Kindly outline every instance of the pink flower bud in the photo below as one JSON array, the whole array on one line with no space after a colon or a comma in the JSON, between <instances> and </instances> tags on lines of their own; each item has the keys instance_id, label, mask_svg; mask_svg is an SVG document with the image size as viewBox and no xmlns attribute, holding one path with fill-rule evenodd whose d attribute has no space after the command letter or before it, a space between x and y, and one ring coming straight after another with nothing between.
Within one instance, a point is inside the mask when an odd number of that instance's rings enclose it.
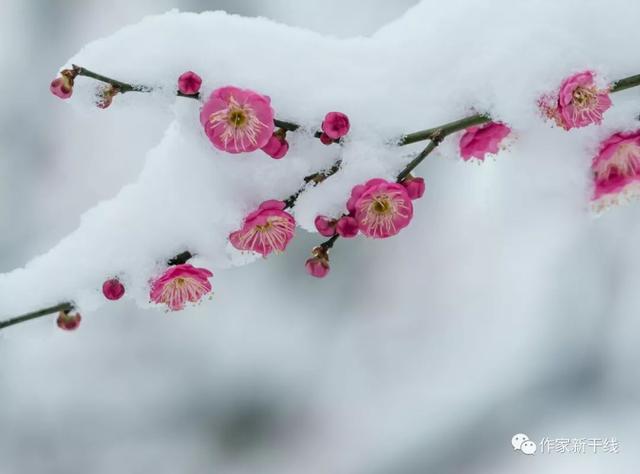
<instances>
[{"instance_id":1,"label":"pink flower bud","mask_svg":"<svg viewBox=\"0 0 640 474\"><path fill-rule=\"evenodd\" d=\"M310 275L318 278L322 278L326 276L329 272L329 259L327 250L321 246L317 246L312 251L312 257L308 259L305 263L305 267L307 271Z\"/></svg>"},{"instance_id":2,"label":"pink flower bud","mask_svg":"<svg viewBox=\"0 0 640 474\"><path fill-rule=\"evenodd\" d=\"M279 159L285 156L289 149L289 145L287 141L281 133L275 132L271 137L265 146L260 149L271 157L275 159Z\"/></svg>"},{"instance_id":3,"label":"pink flower bud","mask_svg":"<svg viewBox=\"0 0 640 474\"><path fill-rule=\"evenodd\" d=\"M62 99L67 99L71 97L73 91L74 79L76 75L75 71L71 70L61 70L61 76L53 80L50 85L50 90L53 94Z\"/></svg>"},{"instance_id":4,"label":"pink flower bud","mask_svg":"<svg viewBox=\"0 0 640 474\"><path fill-rule=\"evenodd\" d=\"M74 330L78 328L82 319L80 313L71 314L65 311L61 311L58 316L56 323L59 328L65 330L70 331Z\"/></svg>"},{"instance_id":5,"label":"pink flower bud","mask_svg":"<svg viewBox=\"0 0 640 474\"><path fill-rule=\"evenodd\" d=\"M197 74L191 71L188 71L179 76L178 81L178 88L179 92L185 95L194 95L198 93L200 89L202 82L202 78Z\"/></svg>"},{"instance_id":6,"label":"pink flower bud","mask_svg":"<svg viewBox=\"0 0 640 474\"><path fill-rule=\"evenodd\" d=\"M329 112L322 123L322 129L325 134L332 139L336 140L346 135L349 131L350 125L347 115L340 112Z\"/></svg>"},{"instance_id":7,"label":"pink flower bud","mask_svg":"<svg viewBox=\"0 0 640 474\"><path fill-rule=\"evenodd\" d=\"M414 177L410 176L404 180L400 183L404 186L410 198L413 200L421 198L424 194L425 190L425 183L423 177Z\"/></svg>"},{"instance_id":8,"label":"pink flower bud","mask_svg":"<svg viewBox=\"0 0 640 474\"><path fill-rule=\"evenodd\" d=\"M330 145L333 143L333 139L323 132L320 136L319 138L322 144L323 143L325 145Z\"/></svg>"},{"instance_id":9,"label":"pink flower bud","mask_svg":"<svg viewBox=\"0 0 640 474\"><path fill-rule=\"evenodd\" d=\"M326 216L318 215L315 219L314 223L317 230L322 236L329 237L333 236L336 232L336 220L330 218Z\"/></svg>"},{"instance_id":10,"label":"pink flower bud","mask_svg":"<svg viewBox=\"0 0 640 474\"><path fill-rule=\"evenodd\" d=\"M305 264L306 269L309 274L314 277L319 278L324 278L328 274L330 269L328 261L323 260L316 257L312 257L307 260Z\"/></svg>"},{"instance_id":11,"label":"pink flower bud","mask_svg":"<svg viewBox=\"0 0 640 474\"><path fill-rule=\"evenodd\" d=\"M352 238L357 235L359 230L358 225L358 221L354 217L350 216L342 216L338 221L336 225L336 230L339 235L344 238Z\"/></svg>"},{"instance_id":12,"label":"pink flower bud","mask_svg":"<svg viewBox=\"0 0 640 474\"><path fill-rule=\"evenodd\" d=\"M117 278L113 278L104 282L102 287L103 295L109 300L117 300L121 298L125 293L125 289L121 282Z\"/></svg>"}]
</instances>

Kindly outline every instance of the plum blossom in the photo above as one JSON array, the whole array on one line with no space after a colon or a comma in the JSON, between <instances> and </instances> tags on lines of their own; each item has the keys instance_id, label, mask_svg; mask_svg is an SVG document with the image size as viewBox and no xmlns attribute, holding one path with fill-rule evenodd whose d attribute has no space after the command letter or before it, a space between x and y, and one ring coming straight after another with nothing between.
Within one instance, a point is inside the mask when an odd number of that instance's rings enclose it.
<instances>
[{"instance_id":1,"label":"plum blossom","mask_svg":"<svg viewBox=\"0 0 640 474\"><path fill-rule=\"evenodd\" d=\"M270 98L250 90L241 89L231 86L215 89L203 106L200 113L200 121L204 128L206 134L214 146L219 149L231 153L238 153L254 151L265 146L271 137L274 126L274 112L270 105Z\"/></svg>"},{"instance_id":2,"label":"plum blossom","mask_svg":"<svg viewBox=\"0 0 640 474\"><path fill-rule=\"evenodd\" d=\"M199 75L192 71L188 71L180 75L178 79L178 88L179 92L185 95L194 95L198 93L200 89L202 83L202 79Z\"/></svg>"},{"instance_id":3,"label":"plum blossom","mask_svg":"<svg viewBox=\"0 0 640 474\"><path fill-rule=\"evenodd\" d=\"M630 197L640 195L640 130L632 132L622 132L614 134L602 142L597 156L593 159L592 166L594 185L594 192L592 198L595 209L601 210L611 203L615 203L621 194Z\"/></svg>"},{"instance_id":4,"label":"plum blossom","mask_svg":"<svg viewBox=\"0 0 640 474\"><path fill-rule=\"evenodd\" d=\"M103 282L102 290L104 295L106 299L111 300L117 300L121 298L125 292L125 288L118 278L112 278Z\"/></svg>"},{"instance_id":5,"label":"plum blossom","mask_svg":"<svg viewBox=\"0 0 640 474\"><path fill-rule=\"evenodd\" d=\"M601 124L604 112L611 107L612 103L609 97L609 89L599 89L594 82L594 74L590 71L585 71L565 78L560 87L557 98L553 99L544 96L539 104L547 116L555 121L557 125L567 130L583 127L592 124Z\"/></svg>"},{"instance_id":6,"label":"plum blossom","mask_svg":"<svg viewBox=\"0 0 640 474\"><path fill-rule=\"evenodd\" d=\"M395 235L402 229L408 225L413 215L413 206L410 198L404 186L378 178L374 178L362 185L358 185L354 187L347 205L350 214L354 215L361 232L370 238L385 238Z\"/></svg>"},{"instance_id":7,"label":"plum blossom","mask_svg":"<svg viewBox=\"0 0 640 474\"><path fill-rule=\"evenodd\" d=\"M239 250L252 251L260 254L265 257L273 252L279 253L284 251L294 235L295 227L295 220L292 215L284 211L286 203L276 200L269 200L260 204L259 208L247 215L241 229L230 234L229 238L232 245Z\"/></svg>"},{"instance_id":8,"label":"plum blossom","mask_svg":"<svg viewBox=\"0 0 640 474\"><path fill-rule=\"evenodd\" d=\"M68 331L72 331L78 328L81 322L81 315L78 313L71 313L67 311L60 311L57 318L56 323L59 328Z\"/></svg>"},{"instance_id":9,"label":"plum blossom","mask_svg":"<svg viewBox=\"0 0 640 474\"><path fill-rule=\"evenodd\" d=\"M162 304L166 304L169 309L173 311L182 310L187 302L196 303L206 294L211 292L212 286L208 279L213 276L212 272L204 268L197 268L187 263L171 266L161 275L152 281L150 292L150 299L155 303Z\"/></svg>"},{"instance_id":10,"label":"plum blossom","mask_svg":"<svg viewBox=\"0 0 640 474\"><path fill-rule=\"evenodd\" d=\"M338 112L330 112L326 114L321 126L323 133L329 138L333 140L337 140L346 135L350 128L349 118L344 113Z\"/></svg>"},{"instance_id":11,"label":"plum blossom","mask_svg":"<svg viewBox=\"0 0 640 474\"><path fill-rule=\"evenodd\" d=\"M510 134L511 130L507 125L497 122L490 122L480 126L469 127L462 136L459 143L461 156L466 161L472 158L476 158L484 162L486 154L497 154L501 144L506 137Z\"/></svg>"}]
</instances>

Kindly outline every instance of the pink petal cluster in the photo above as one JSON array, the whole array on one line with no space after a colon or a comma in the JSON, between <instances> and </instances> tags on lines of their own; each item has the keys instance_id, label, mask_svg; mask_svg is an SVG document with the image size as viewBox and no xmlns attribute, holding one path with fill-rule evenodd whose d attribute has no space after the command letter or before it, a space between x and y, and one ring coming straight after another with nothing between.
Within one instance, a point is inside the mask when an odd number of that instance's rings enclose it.
<instances>
[{"instance_id":1,"label":"pink petal cluster","mask_svg":"<svg viewBox=\"0 0 640 474\"><path fill-rule=\"evenodd\" d=\"M337 219L333 219L326 216L320 215L316 217L314 223L316 228L321 235L327 237L331 237L336 234L337 234L344 238L353 238L358 234L359 230L357 220L351 215L344 215Z\"/></svg>"},{"instance_id":2,"label":"pink petal cluster","mask_svg":"<svg viewBox=\"0 0 640 474\"><path fill-rule=\"evenodd\" d=\"M400 184L404 186L407 191L407 193L412 200L420 199L424 194L425 190L425 180L421 177L415 177L410 175L410 176L404 179Z\"/></svg>"},{"instance_id":3,"label":"pink petal cluster","mask_svg":"<svg viewBox=\"0 0 640 474\"><path fill-rule=\"evenodd\" d=\"M238 153L254 151L265 146L271 137L274 126L274 112L270 105L270 98L252 91L241 89L232 86L228 86L214 90L201 109L200 120L209 139L216 148L231 153Z\"/></svg>"},{"instance_id":4,"label":"pink petal cluster","mask_svg":"<svg viewBox=\"0 0 640 474\"><path fill-rule=\"evenodd\" d=\"M206 294L212 291L212 286L208 279L213 276L212 272L204 268L197 268L189 264L178 264L170 267L160 276L151 282L150 299L155 303L167 305L169 309L173 311L182 310L187 302L196 303Z\"/></svg>"},{"instance_id":5,"label":"pink petal cluster","mask_svg":"<svg viewBox=\"0 0 640 474\"><path fill-rule=\"evenodd\" d=\"M347 207L349 213L355 217L360 231L366 236L374 238L385 238L395 235L402 229L408 225L413 216L413 207L410 196L403 185L378 178L374 178L362 185L358 185L353 188Z\"/></svg>"},{"instance_id":6,"label":"pink petal cluster","mask_svg":"<svg viewBox=\"0 0 640 474\"><path fill-rule=\"evenodd\" d=\"M60 311L56 321L57 326L61 329L68 331L72 331L77 329L81 322L81 315L78 313L71 313L63 311Z\"/></svg>"},{"instance_id":7,"label":"pink petal cluster","mask_svg":"<svg viewBox=\"0 0 640 474\"><path fill-rule=\"evenodd\" d=\"M62 70L59 77L53 80L50 85L50 89L51 93L58 97L62 99L67 99L71 97L73 92L74 79L76 75L75 71L66 69L68 70Z\"/></svg>"},{"instance_id":8,"label":"pink petal cluster","mask_svg":"<svg viewBox=\"0 0 640 474\"><path fill-rule=\"evenodd\" d=\"M329 263L329 259L327 250L321 246L317 246L312 251L312 257L308 259L305 263L305 267L308 274L317 278L324 278L329 272L330 268Z\"/></svg>"},{"instance_id":9,"label":"pink petal cluster","mask_svg":"<svg viewBox=\"0 0 640 474\"><path fill-rule=\"evenodd\" d=\"M112 278L103 282L102 290L104 295L106 299L111 300L118 300L123 296L125 292L125 288L118 278Z\"/></svg>"},{"instance_id":10,"label":"pink petal cluster","mask_svg":"<svg viewBox=\"0 0 640 474\"><path fill-rule=\"evenodd\" d=\"M496 122L490 122L484 125L471 127L467 129L461 138L459 143L461 155L465 161L474 158L484 161L486 154L497 154L502 141L510 134L511 130L507 125Z\"/></svg>"},{"instance_id":11,"label":"pink petal cluster","mask_svg":"<svg viewBox=\"0 0 640 474\"><path fill-rule=\"evenodd\" d=\"M336 226L337 220L323 215L318 215L314 221L315 226L321 236L330 237L336 234Z\"/></svg>"},{"instance_id":12,"label":"pink petal cluster","mask_svg":"<svg viewBox=\"0 0 640 474\"><path fill-rule=\"evenodd\" d=\"M295 220L292 215L284 211L286 203L276 200L269 200L262 203L257 210L247 215L241 229L230 234L229 238L232 245L239 250L252 251L266 256L273 252L279 253L284 251L294 235L295 227Z\"/></svg>"},{"instance_id":13,"label":"pink petal cluster","mask_svg":"<svg viewBox=\"0 0 640 474\"><path fill-rule=\"evenodd\" d=\"M604 112L611 107L612 103L609 97L609 91L605 89L598 89L594 81L594 74L590 71L585 71L573 75L565 79L562 83L555 103L549 103L548 99L542 98L541 103L542 109L548 117L554 120L556 124L566 130L587 126L591 124L601 124Z\"/></svg>"},{"instance_id":14,"label":"pink petal cluster","mask_svg":"<svg viewBox=\"0 0 640 474\"><path fill-rule=\"evenodd\" d=\"M344 238L352 238L358 235L359 229L358 222L353 216L347 215L348 216L343 216L338 219L336 225L336 233Z\"/></svg>"},{"instance_id":15,"label":"pink petal cluster","mask_svg":"<svg viewBox=\"0 0 640 474\"><path fill-rule=\"evenodd\" d=\"M179 92L185 95L194 95L198 93L200 89L202 83L202 79L199 75L192 71L187 71L180 75L178 79L178 88Z\"/></svg>"},{"instance_id":16,"label":"pink petal cluster","mask_svg":"<svg viewBox=\"0 0 640 474\"><path fill-rule=\"evenodd\" d=\"M640 195L640 130L632 132L622 132L614 134L602 142L597 156L593 159L592 166L594 181L594 191L592 199L597 207L603 208L610 202L615 202L620 193L635 195Z\"/></svg>"},{"instance_id":17,"label":"pink petal cluster","mask_svg":"<svg viewBox=\"0 0 640 474\"><path fill-rule=\"evenodd\" d=\"M320 138L323 144L329 144L339 139L347 134L350 128L350 123L347 115L340 112L330 112L326 114L321 126L323 133Z\"/></svg>"},{"instance_id":18,"label":"pink petal cluster","mask_svg":"<svg viewBox=\"0 0 640 474\"><path fill-rule=\"evenodd\" d=\"M285 156L289 149L289 145L287 141L283 132L274 132L268 141L266 145L261 148L261 150L271 157L275 159L280 159Z\"/></svg>"}]
</instances>

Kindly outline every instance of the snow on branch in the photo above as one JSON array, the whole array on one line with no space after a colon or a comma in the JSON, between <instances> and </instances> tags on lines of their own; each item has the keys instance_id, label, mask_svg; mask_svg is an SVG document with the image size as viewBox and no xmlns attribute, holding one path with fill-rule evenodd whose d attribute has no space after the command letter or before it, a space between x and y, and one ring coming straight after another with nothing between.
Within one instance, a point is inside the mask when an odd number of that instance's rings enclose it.
<instances>
[{"instance_id":1,"label":"snow on branch","mask_svg":"<svg viewBox=\"0 0 640 474\"><path fill-rule=\"evenodd\" d=\"M303 100L312 103L309 95L295 97L295 87L273 83L267 91L246 82L260 79L235 56L231 58L242 72L243 87L221 84L202 61L198 73L191 70L156 79L149 74L164 68L156 61L134 81L118 80L73 63L50 84L52 94L69 100L80 87L80 101L87 99L101 109L135 106L135 102L118 98L126 93L146 93L159 103L177 95L175 118L158 147L148 153L147 164L137 182L123 189L113 200L99 205L84 217L80 228L47 254L32 261L27 268L1 276L0 286L20 296L33 277L42 281L81 246L94 261L81 264L71 277L59 279L60 289L45 288L42 302L65 301L0 323L0 329L56 312L58 327L69 330L77 328L81 319L78 309L88 310L128 294L142 304L161 305L174 312L197 302L212 291L212 269L247 263L256 256L284 253L298 226L315 230L328 239L313 248L305 267L310 276L323 277L329 273L329 254L339 238L363 237L381 239L395 236L410 224L414 215L414 202L425 194L425 180L413 174L418 166L452 135L460 133L455 146L449 142L446 153L456 153L465 161L484 161L486 156L499 154L517 135L555 133L535 125L547 120L563 131L603 128L604 114L614 106L610 94L640 86L640 75L627 76L607 84L591 69L569 75L541 94L532 81L519 99L504 87L493 90L494 108L479 94L463 118L419 131L398 134L406 110L411 110L411 123L427 121L429 102L421 99L422 84L406 82L418 99L398 107L396 96L383 100L377 109L366 105L380 98L384 88L361 92L357 88L331 87L336 105L346 98L344 112L320 110L324 101L297 113L294 105ZM590 204L597 212L640 190L640 131L618 126L603 142L592 161L593 191ZM127 70L126 51L120 54L119 41L131 42L132 38L158 49L156 32L166 29L201 32L218 31L210 25L245 27L244 20L216 15L195 17L173 14L144 21L138 30L122 30L114 41L117 55L96 44L97 55L119 64L116 70ZM393 86L396 49L391 48L380 72ZM309 63L310 84L327 84L332 75ZM289 56L321 39L298 32ZM273 104L285 104L286 115L302 118L295 121L276 119ZM407 155L396 150L423 141L429 141L421 151ZM442 110L446 103L436 91L429 96ZM98 87L79 86L80 78L96 80ZM362 53L358 44L348 43L355 58ZM265 30L269 39L281 26L269 25ZM368 84L367 70L353 84ZM95 252L87 242L95 242L103 252ZM251 50L256 65L263 58ZM120 256L122 246L128 249L128 256ZM276 32L283 38L291 32L284 30ZM452 118L450 111L438 115ZM325 88L312 89L321 95ZM20 308L19 300L9 307ZM166 70L177 71L174 63ZM276 99L264 94L276 92ZM378 113L384 120L375 122Z\"/></svg>"}]
</instances>

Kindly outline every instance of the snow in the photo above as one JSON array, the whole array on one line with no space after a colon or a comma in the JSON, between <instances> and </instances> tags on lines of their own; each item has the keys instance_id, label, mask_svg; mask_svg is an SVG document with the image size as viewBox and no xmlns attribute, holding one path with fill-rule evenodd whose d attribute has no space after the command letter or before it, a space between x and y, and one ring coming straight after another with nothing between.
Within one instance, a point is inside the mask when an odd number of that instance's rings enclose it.
<instances>
[{"instance_id":1,"label":"snow","mask_svg":"<svg viewBox=\"0 0 640 474\"><path fill-rule=\"evenodd\" d=\"M220 270L251 261L228 247L227 235L238 228L244 215L266 199L285 199L299 188L305 176L343 159L343 170L300 196L294 212L301 227L312 232L316 214L340 214L352 186L372 177L393 177L422 145L394 148L387 141L405 132L427 128L479 111L488 112L511 126L519 138L493 162L480 167L458 161L455 136L448 139L432 157L453 162L444 175L426 175L427 191L415 220L436 220L435 213L447 214L448 201L438 208L423 202L438 202L448 186L466 185L481 173L488 186L475 192L472 198L497 205L509 201L503 213L530 223L546 213L558 213L556 233L571 235L588 225L589 164L599 141L613 131L637 126L638 93L635 89L613 95L614 107L606 113L604 126L565 132L542 120L535 103L542 94L556 89L563 77L580 70L594 69L602 83L639 72L633 58L640 34L636 26L640 4L616 0L606 5L595 1L484 2L456 0L441 9L426 0L370 37L338 39L258 18L244 18L220 12L197 14L172 12L151 17L86 46L67 62L128 82L153 85L155 93L118 95L108 110L95 109L96 80L77 78L69 112L85 114L88 121L97 114L108 114L115 123L145 109L150 115L170 113L172 118L160 143L147 153L145 165L136 181L124 184L118 195L83 214L79 228L48 252L0 278L1 313L9 315L72 299L82 311L94 310L105 302L99 290L103 280L117 274L123 279L129 296L142 306L148 305L148 282L172 255L186 249L198 255L192 262L212 269L215 281L225 276ZM199 102L174 96L177 77L188 69L203 77L203 96L224 84L249 88L270 96L278 118L301 124L305 130L288 134L291 146L286 158L274 161L260 151L238 156L216 151L204 135L198 119ZM324 146L311 136L326 112L336 110L348 113L353 127L344 146ZM428 238L433 252L445 247L450 235ZM71 140L83 130L75 129L59 140ZM446 180L447 186L430 186L436 179ZM487 194L498 182L497 194ZM626 32L622 43L618 32Z\"/></svg>"}]
</instances>

